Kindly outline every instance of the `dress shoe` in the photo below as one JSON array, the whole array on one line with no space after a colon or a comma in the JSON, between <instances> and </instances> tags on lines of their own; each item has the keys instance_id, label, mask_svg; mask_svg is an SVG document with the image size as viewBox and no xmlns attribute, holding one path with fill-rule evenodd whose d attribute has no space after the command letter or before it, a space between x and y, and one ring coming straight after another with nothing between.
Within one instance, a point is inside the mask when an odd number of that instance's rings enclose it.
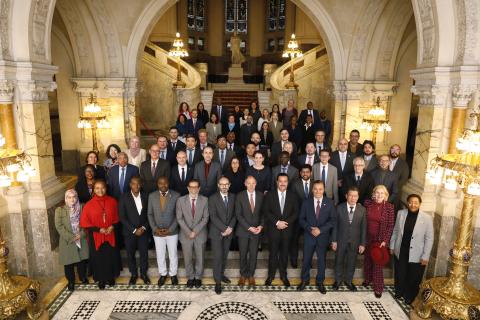
<instances>
[{"instance_id":1,"label":"dress shoe","mask_svg":"<svg viewBox=\"0 0 480 320\"><path fill-rule=\"evenodd\" d=\"M130 280L129 281L129 285L135 285L138 278L138 276L131 276Z\"/></svg>"},{"instance_id":2,"label":"dress shoe","mask_svg":"<svg viewBox=\"0 0 480 320\"><path fill-rule=\"evenodd\" d=\"M294 269L298 268L298 264L296 260L292 260L291 263L291 267Z\"/></svg>"},{"instance_id":3,"label":"dress shoe","mask_svg":"<svg viewBox=\"0 0 480 320\"><path fill-rule=\"evenodd\" d=\"M196 288L200 288L202 285L202 280L198 279L195 279L194 282L194 284Z\"/></svg>"},{"instance_id":4,"label":"dress shoe","mask_svg":"<svg viewBox=\"0 0 480 320\"><path fill-rule=\"evenodd\" d=\"M338 291L340 286L340 283L336 281L335 281L332 286L332 288L334 291Z\"/></svg>"},{"instance_id":5,"label":"dress shoe","mask_svg":"<svg viewBox=\"0 0 480 320\"><path fill-rule=\"evenodd\" d=\"M317 288L320 293L325 294L327 293L325 292L327 292L325 287L323 283L317 283Z\"/></svg>"},{"instance_id":6,"label":"dress shoe","mask_svg":"<svg viewBox=\"0 0 480 320\"><path fill-rule=\"evenodd\" d=\"M75 283L73 282L69 282L67 286L69 292L70 291L74 291L75 287Z\"/></svg>"},{"instance_id":7,"label":"dress shoe","mask_svg":"<svg viewBox=\"0 0 480 320\"><path fill-rule=\"evenodd\" d=\"M244 286L245 284L245 279L244 277L240 277L238 281L238 285L240 286Z\"/></svg>"},{"instance_id":8,"label":"dress shoe","mask_svg":"<svg viewBox=\"0 0 480 320\"><path fill-rule=\"evenodd\" d=\"M187 282L186 286L188 287L186 288L193 288L195 280L196 279L189 279Z\"/></svg>"},{"instance_id":9,"label":"dress shoe","mask_svg":"<svg viewBox=\"0 0 480 320\"><path fill-rule=\"evenodd\" d=\"M158 279L157 285L160 287L164 285L166 280L166 276L160 276L159 281Z\"/></svg>"},{"instance_id":10,"label":"dress shoe","mask_svg":"<svg viewBox=\"0 0 480 320\"><path fill-rule=\"evenodd\" d=\"M289 286L290 288L290 283L288 279L289 278L284 277L286 278L282 278L281 281L283 282L284 286L288 288Z\"/></svg>"},{"instance_id":11,"label":"dress shoe","mask_svg":"<svg viewBox=\"0 0 480 320\"><path fill-rule=\"evenodd\" d=\"M178 285L179 283L178 278L175 274L175 276L171 276L171 284L174 285Z\"/></svg>"},{"instance_id":12,"label":"dress shoe","mask_svg":"<svg viewBox=\"0 0 480 320\"><path fill-rule=\"evenodd\" d=\"M362 286L365 287L369 287L370 285L370 283L369 282L365 280L365 281L362 282Z\"/></svg>"},{"instance_id":13,"label":"dress shoe","mask_svg":"<svg viewBox=\"0 0 480 320\"><path fill-rule=\"evenodd\" d=\"M225 283L230 284L231 282L231 281L228 277L224 276L223 275L221 281Z\"/></svg>"},{"instance_id":14,"label":"dress shoe","mask_svg":"<svg viewBox=\"0 0 480 320\"><path fill-rule=\"evenodd\" d=\"M382 293L379 293L375 292L374 294L377 299L380 299L382 297Z\"/></svg>"},{"instance_id":15,"label":"dress shoe","mask_svg":"<svg viewBox=\"0 0 480 320\"><path fill-rule=\"evenodd\" d=\"M106 286L106 283L103 281L99 281L98 283L98 287L100 290L104 290Z\"/></svg>"},{"instance_id":16,"label":"dress shoe","mask_svg":"<svg viewBox=\"0 0 480 320\"><path fill-rule=\"evenodd\" d=\"M306 286L307 286L307 282L306 281L302 281L297 287L297 291L301 291L305 290Z\"/></svg>"},{"instance_id":17,"label":"dress shoe","mask_svg":"<svg viewBox=\"0 0 480 320\"><path fill-rule=\"evenodd\" d=\"M267 279L265 281L265 286L271 286L272 284L273 279L271 277L267 277Z\"/></svg>"},{"instance_id":18,"label":"dress shoe","mask_svg":"<svg viewBox=\"0 0 480 320\"><path fill-rule=\"evenodd\" d=\"M248 281L248 285L251 286L255 286L256 284L255 278L253 277L249 277Z\"/></svg>"},{"instance_id":19,"label":"dress shoe","mask_svg":"<svg viewBox=\"0 0 480 320\"><path fill-rule=\"evenodd\" d=\"M85 285L89 284L89 282L88 278L85 278L81 280L81 283Z\"/></svg>"},{"instance_id":20,"label":"dress shoe","mask_svg":"<svg viewBox=\"0 0 480 320\"><path fill-rule=\"evenodd\" d=\"M216 284L215 287L215 292L216 294L220 294L222 293L222 289L221 284Z\"/></svg>"},{"instance_id":21,"label":"dress shoe","mask_svg":"<svg viewBox=\"0 0 480 320\"><path fill-rule=\"evenodd\" d=\"M351 283L346 283L346 287L351 291L353 292L357 291L357 288L353 283L349 282Z\"/></svg>"},{"instance_id":22,"label":"dress shoe","mask_svg":"<svg viewBox=\"0 0 480 320\"><path fill-rule=\"evenodd\" d=\"M108 285L112 287L116 285L114 278L113 280L108 281Z\"/></svg>"},{"instance_id":23,"label":"dress shoe","mask_svg":"<svg viewBox=\"0 0 480 320\"><path fill-rule=\"evenodd\" d=\"M142 275L141 278L143 280L144 284L149 285L151 284L151 281L149 277L147 276L149 275L144 274L146 275Z\"/></svg>"}]
</instances>

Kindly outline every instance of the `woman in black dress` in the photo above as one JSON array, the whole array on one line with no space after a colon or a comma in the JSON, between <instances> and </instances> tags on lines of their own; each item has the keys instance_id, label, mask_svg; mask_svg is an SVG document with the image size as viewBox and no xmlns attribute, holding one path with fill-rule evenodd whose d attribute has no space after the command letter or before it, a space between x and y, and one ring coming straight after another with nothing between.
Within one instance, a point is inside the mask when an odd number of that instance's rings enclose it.
<instances>
[{"instance_id":1,"label":"woman in black dress","mask_svg":"<svg viewBox=\"0 0 480 320\"><path fill-rule=\"evenodd\" d=\"M202 120L203 125L204 123L204 127L205 129L205 125L209 122L209 114L207 110L206 111L203 102L199 102L197 105L198 119Z\"/></svg>"},{"instance_id":2,"label":"woman in black dress","mask_svg":"<svg viewBox=\"0 0 480 320\"><path fill-rule=\"evenodd\" d=\"M235 156L231 159L230 166L225 173L225 176L229 179L231 184L230 188L230 192L234 194L236 194L246 189L244 184L245 180L245 174L240 165L240 159Z\"/></svg>"},{"instance_id":3,"label":"woman in black dress","mask_svg":"<svg viewBox=\"0 0 480 320\"><path fill-rule=\"evenodd\" d=\"M273 144L273 133L271 132L269 122L266 121L262 123L261 129L259 133L260 133L261 140L260 145L263 147L261 148L266 148L270 149L272 144Z\"/></svg>"},{"instance_id":4,"label":"woman in black dress","mask_svg":"<svg viewBox=\"0 0 480 320\"><path fill-rule=\"evenodd\" d=\"M93 187L95 179L96 179L95 172L93 165L87 164L84 168L83 174L79 177L75 186L75 191L77 192L79 201L82 204L84 204L90 200L91 200L93 192Z\"/></svg>"},{"instance_id":5,"label":"woman in black dress","mask_svg":"<svg viewBox=\"0 0 480 320\"><path fill-rule=\"evenodd\" d=\"M265 159L263 153L257 150L254 155L254 164L248 168L246 172L246 176L252 175L257 181L256 190L261 192L266 193L271 190L272 175L270 167L264 165L264 161Z\"/></svg>"}]
</instances>

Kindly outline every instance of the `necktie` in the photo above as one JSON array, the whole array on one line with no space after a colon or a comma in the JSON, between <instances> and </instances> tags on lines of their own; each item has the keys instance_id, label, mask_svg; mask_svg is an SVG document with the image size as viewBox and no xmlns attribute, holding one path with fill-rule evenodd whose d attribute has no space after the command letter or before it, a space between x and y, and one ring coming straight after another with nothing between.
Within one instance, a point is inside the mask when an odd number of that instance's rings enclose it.
<instances>
[{"instance_id":1,"label":"necktie","mask_svg":"<svg viewBox=\"0 0 480 320\"><path fill-rule=\"evenodd\" d=\"M183 183L185 180L185 168L182 167L181 170L182 168L181 179Z\"/></svg>"},{"instance_id":2,"label":"necktie","mask_svg":"<svg viewBox=\"0 0 480 320\"><path fill-rule=\"evenodd\" d=\"M165 153L166 152L162 151L160 157L162 158L160 159L165 159Z\"/></svg>"},{"instance_id":3,"label":"necktie","mask_svg":"<svg viewBox=\"0 0 480 320\"><path fill-rule=\"evenodd\" d=\"M320 214L320 210L321 206L320 200L317 200L317 204L315 212L316 219L318 220Z\"/></svg>"},{"instance_id":4,"label":"necktie","mask_svg":"<svg viewBox=\"0 0 480 320\"><path fill-rule=\"evenodd\" d=\"M350 206L349 217L349 223L351 224L353 220L354 210L353 212L354 207Z\"/></svg>"},{"instance_id":5,"label":"necktie","mask_svg":"<svg viewBox=\"0 0 480 320\"><path fill-rule=\"evenodd\" d=\"M162 192L161 191L160 202L160 206L162 211L164 210L166 202L166 193Z\"/></svg>"},{"instance_id":6,"label":"necktie","mask_svg":"<svg viewBox=\"0 0 480 320\"><path fill-rule=\"evenodd\" d=\"M125 174L125 168L123 168L125 167L121 168L122 172L120 178L120 188L122 195L124 190Z\"/></svg>"},{"instance_id":7,"label":"necktie","mask_svg":"<svg viewBox=\"0 0 480 320\"><path fill-rule=\"evenodd\" d=\"M174 151L176 147L176 143L174 141L172 144L172 148Z\"/></svg>"},{"instance_id":8,"label":"necktie","mask_svg":"<svg viewBox=\"0 0 480 320\"><path fill-rule=\"evenodd\" d=\"M151 173L153 178L155 176L156 166L156 162L152 162Z\"/></svg>"},{"instance_id":9,"label":"necktie","mask_svg":"<svg viewBox=\"0 0 480 320\"><path fill-rule=\"evenodd\" d=\"M320 157L320 154L322 147L320 144L318 147L318 154Z\"/></svg>"},{"instance_id":10,"label":"necktie","mask_svg":"<svg viewBox=\"0 0 480 320\"><path fill-rule=\"evenodd\" d=\"M220 120L221 118L221 114L222 110L221 106L218 106L218 116Z\"/></svg>"},{"instance_id":11,"label":"necktie","mask_svg":"<svg viewBox=\"0 0 480 320\"><path fill-rule=\"evenodd\" d=\"M230 144L230 150L233 150L233 144Z\"/></svg>"},{"instance_id":12,"label":"necktie","mask_svg":"<svg viewBox=\"0 0 480 320\"><path fill-rule=\"evenodd\" d=\"M196 217L195 216L195 199L192 199L192 203L191 208L192 218Z\"/></svg>"},{"instance_id":13,"label":"necktie","mask_svg":"<svg viewBox=\"0 0 480 320\"><path fill-rule=\"evenodd\" d=\"M225 151L223 150L221 150L220 153L221 153L220 157L220 161L222 168L224 165L225 157L225 153L224 155Z\"/></svg>"},{"instance_id":14,"label":"necktie","mask_svg":"<svg viewBox=\"0 0 480 320\"><path fill-rule=\"evenodd\" d=\"M362 176L357 176L357 178L356 183L358 187L360 185L361 177Z\"/></svg>"},{"instance_id":15,"label":"necktie","mask_svg":"<svg viewBox=\"0 0 480 320\"><path fill-rule=\"evenodd\" d=\"M193 164L193 150L191 149L189 149L189 153L188 162L190 166Z\"/></svg>"},{"instance_id":16,"label":"necktie","mask_svg":"<svg viewBox=\"0 0 480 320\"><path fill-rule=\"evenodd\" d=\"M228 200L227 196L224 196L224 203L226 208L228 208Z\"/></svg>"},{"instance_id":17,"label":"necktie","mask_svg":"<svg viewBox=\"0 0 480 320\"><path fill-rule=\"evenodd\" d=\"M307 182L305 182L304 187L305 199L308 198L309 191L308 186L309 183Z\"/></svg>"},{"instance_id":18,"label":"necktie","mask_svg":"<svg viewBox=\"0 0 480 320\"><path fill-rule=\"evenodd\" d=\"M250 196L250 207L253 214L255 207L255 205L253 195L253 193L251 193Z\"/></svg>"},{"instance_id":19,"label":"necktie","mask_svg":"<svg viewBox=\"0 0 480 320\"><path fill-rule=\"evenodd\" d=\"M195 119L194 119L192 120L193 126L195 129L196 121Z\"/></svg>"},{"instance_id":20,"label":"necktie","mask_svg":"<svg viewBox=\"0 0 480 320\"><path fill-rule=\"evenodd\" d=\"M282 173L286 173L286 167L282 167Z\"/></svg>"},{"instance_id":21,"label":"necktie","mask_svg":"<svg viewBox=\"0 0 480 320\"><path fill-rule=\"evenodd\" d=\"M323 165L322 168L321 176L321 180L325 183L326 183L326 176L325 169L325 165Z\"/></svg>"},{"instance_id":22,"label":"necktie","mask_svg":"<svg viewBox=\"0 0 480 320\"><path fill-rule=\"evenodd\" d=\"M342 171L343 171L345 164L345 155L344 153L340 153L341 157L341 165Z\"/></svg>"},{"instance_id":23,"label":"necktie","mask_svg":"<svg viewBox=\"0 0 480 320\"><path fill-rule=\"evenodd\" d=\"M281 194L280 207L281 205L281 214L283 215L284 208L285 202L285 194L283 191Z\"/></svg>"}]
</instances>

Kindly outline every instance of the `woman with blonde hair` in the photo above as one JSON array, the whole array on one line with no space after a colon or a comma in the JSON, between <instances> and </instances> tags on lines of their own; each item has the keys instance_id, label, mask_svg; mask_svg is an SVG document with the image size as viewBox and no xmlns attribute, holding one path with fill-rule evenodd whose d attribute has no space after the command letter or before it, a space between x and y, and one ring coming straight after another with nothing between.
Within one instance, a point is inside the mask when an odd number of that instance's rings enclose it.
<instances>
[{"instance_id":1,"label":"woman with blonde hair","mask_svg":"<svg viewBox=\"0 0 480 320\"><path fill-rule=\"evenodd\" d=\"M367 239L364 264L364 279L363 286L368 286L373 283L375 297L381 298L384 287L383 266L374 262L372 255L372 249L378 248L386 252L393 231L394 223L394 207L392 203L387 202L389 195L387 188L383 185L378 185L373 189L372 200L366 199L364 205L367 210Z\"/></svg>"},{"instance_id":2,"label":"woman with blonde hair","mask_svg":"<svg viewBox=\"0 0 480 320\"><path fill-rule=\"evenodd\" d=\"M130 138L129 143L129 149L125 150L126 155L127 153L128 159L128 163L136 166L139 167L142 162L146 160L146 150L141 148L140 147L140 139L138 136L134 136Z\"/></svg>"}]
</instances>

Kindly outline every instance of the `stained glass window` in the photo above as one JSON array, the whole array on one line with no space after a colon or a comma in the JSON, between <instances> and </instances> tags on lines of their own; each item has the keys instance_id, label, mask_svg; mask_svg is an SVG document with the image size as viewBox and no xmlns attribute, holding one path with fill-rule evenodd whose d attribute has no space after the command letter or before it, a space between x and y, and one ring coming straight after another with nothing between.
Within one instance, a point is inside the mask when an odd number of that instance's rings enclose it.
<instances>
[{"instance_id":1,"label":"stained glass window","mask_svg":"<svg viewBox=\"0 0 480 320\"><path fill-rule=\"evenodd\" d=\"M190 30L194 30L202 32L205 30L205 21L206 15L205 4L205 0L188 0L187 5L187 25Z\"/></svg>"},{"instance_id":2,"label":"stained glass window","mask_svg":"<svg viewBox=\"0 0 480 320\"><path fill-rule=\"evenodd\" d=\"M225 31L232 33L235 31L238 33L247 33L248 11L248 0L225 0Z\"/></svg>"},{"instance_id":3,"label":"stained glass window","mask_svg":"<svg viewBox=\"0 0 480 320\"><path fill-rule=\"evenodd\" d=\"M268 0L268 12L267 19L268 31L284 30L285 28L286 3L286 0Z\"/></svg>"}]
</instances>

